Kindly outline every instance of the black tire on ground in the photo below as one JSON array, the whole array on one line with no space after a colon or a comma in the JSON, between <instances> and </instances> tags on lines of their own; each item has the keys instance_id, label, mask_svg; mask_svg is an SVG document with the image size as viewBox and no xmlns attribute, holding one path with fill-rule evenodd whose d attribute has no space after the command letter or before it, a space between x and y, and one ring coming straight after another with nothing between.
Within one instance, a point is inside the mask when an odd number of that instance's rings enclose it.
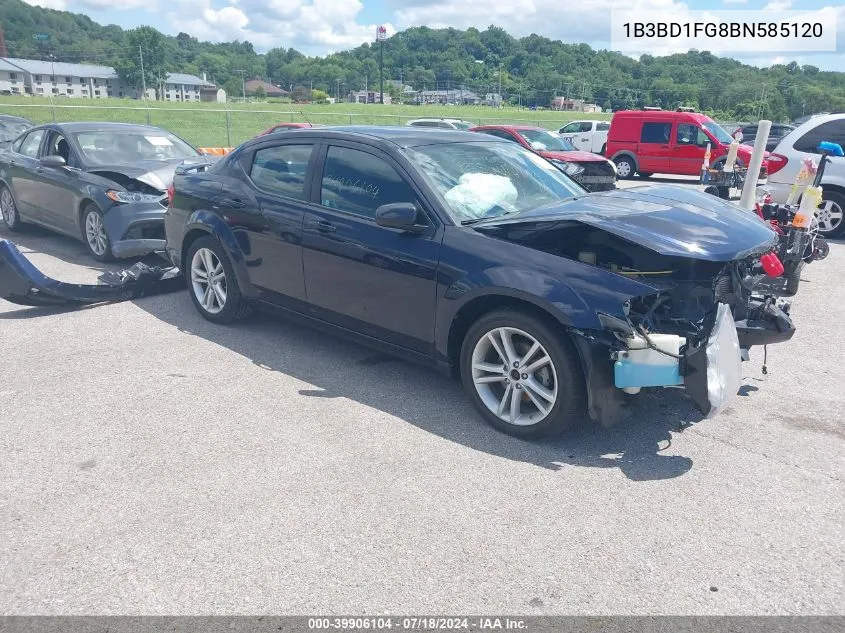
<instances>
[{"instance_id":1,"label":"black tire on ground","mask_svg":"<svg viewBox=\"0 0 845 633\"><path fill-rule=\"evenodd\" d=\"M460 358L460 376L466 392L473 405L485 421L498 430L512 436L527 439L534 439L559 433L581 419L585 411L585 391L584 376L575 347L560 328L553 328L544 320L522 310L507 308L485 314L472 325L464 338ZM485 405L473 381L472 358L477 343L490 332L502 327L511 327L522 331L534 338L548 353L556 377L557 397L553 406L546 416L534 424L523 426L515 425L501 419ZM527 394L521 397L526 403Z\"/></svg>"},{"instance_id":2,"label":"black tire on ground","mask_svg":"<svg viewBox=\"0 0 845 633\"><path fill-rule=\"evenodd\" d=\"M95 203L88 203L84 208L81 215L81 235L83 243L91 256L98 261L103 262L115 261L115 258L112 253L112 245L103 223L103 213ZM89 239L88 230L89 217L92 223L98 223L102 230L101 236L102 242L98 243L96 238ZM93 240L94 246L91 245Z\"/></svg>"},{"instance_id":3,"label":"black tire on ground","mask_svg":"<svg viewBox=\"0 0 845 633\"><path fill-rule=\"evenodd\" d=\"M795 269L788 274L785 289L786 296L794 296L797 292L800 284L801 276L805 264L802 260L795 268Z\"/></svg>"},{"instance_id":4,"label":"black tire on ground","mask_svg":"<svg viewBox=\"0 0 845 633\"><path fill-rule=\"evenodd\" d=\"M628 179L632 178L636 172L636 166L634 161L630 156L624 155L614 159L617 169L617 175L618 179Z\"/></svg>"},{"instance_id":5,"label":"black tire on ground","mask_svg":"<svg viewBox=\"0 0 845 633\"><path fill-rule=\"evenodd\" d=\"M828 202L832 203L834 210L837 206L839 211L845 213L845 194L838 191L825 190L823 186L823 193L822 195L823 205ZM819 227L820 234L827 238L837 238L845 234L845 215L831 230L825 232Z\"/></svg>"},{"instance_id":6,"label":"black tire on ground","mask_svg":"<svg viewBox=\"0 0 845 633\"><path fill-rule=\"evenodd\" d=\"M195 307L202 317L212 322L220 324L228 324L242 319L252 314L252 307L241 293L232 264L218 240L211 236L203 236L191 243L185 260L186 264L184 272L188 292ZM192 263L194 256L201 249L206 249L212 252L223 267L226 297L223 307L219 312L210 312L202 304L196 294L192 277Z\"/></svg>"},{"instance_id":7,"label":"black tire on ground","mask_svg":"<svg viewBox=\"0 0 845 633\"><path fill-rule=\"evenodd\" d=\"M606 156L606 144L604 144L601 148L600 152L599 152L601 156Z\"/></svg>"},{"instance_id":8,"label":"black tire on ground","mask_svg":"<svg viewBox=\"0 0 845 633\"><path fill-rule=\"evenodd\" d=\"M0 214L6 227L11 231L19 231L23 225L13 196L10 190L4 185L0 185Z\"/></svg>"},{"instance_id":9,"label":"black tire on ground","mask_svg":"<svg viewBox=\"0 0 845 633\"><path fill-rule=\"evenodd\" d=\"M638 172L638 176L641 178L645 179L650 178L653 174L654 173L648 172Z\"/></svg>"}]
</instances>

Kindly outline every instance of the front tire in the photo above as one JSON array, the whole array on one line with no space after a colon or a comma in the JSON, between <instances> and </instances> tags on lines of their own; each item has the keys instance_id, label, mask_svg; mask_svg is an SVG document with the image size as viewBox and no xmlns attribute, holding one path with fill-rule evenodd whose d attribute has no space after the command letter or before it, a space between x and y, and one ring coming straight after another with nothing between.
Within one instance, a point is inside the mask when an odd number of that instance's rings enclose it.
<instances>
[{"instance_id":1,"label":"front tire","mask_svg":"<svg viewBox=\"0 0 845 633\"><path fill-rule=\"evenodd\" d=\"M113 261L115 259L112 253L112 245L109 237L106 231L102 211L94 204L88 204L84 209L81 217L82 221L82 235L83 241L90 255L98 261L103 262Z\"/></svg>"},{"instance_id":2,"label":"front tire","mask_svg":"<svg viewBox=\"0 0 845 633\"><path fill-rule=\"evenodd\" d=\"M460 361L461 378L470 400L487 423L509 435L526 439L532 439L559 433L572 425L583 411L584 393L584 379L576 351L571 342L536 316L513 309L503 309L482 316L468 331L463 342Z\"/></svg>"},{"instance_id":3,"label":"front tire","mask_svg":"<svg viewBox=\"0 0 845 633\"><path fill-rule=\"evenodd\" d=\"M636 171L636 166L633 160L628 156L620 156L614 160L617 170L617 177L620 179L629 179L633 177Z\"/></svg>"},{"instance_id":4,"label":"front tire","mask_svg":"<svg viewBox=\"0 0 845 633\"><path fill-rule=\"evenodd\" d=\"M231 262L218 241L209 235L194 241L189 248L186 259L187 267L185 276L190 296L197 310L206 320L221 324L230 323L244 318L251 313L251 306L242 295Z\"/></svg>"},{"instance_id":5,"label":"front tire","mask_svg":"<svg viewBox=\"0 0 845 633\"><path fill-rule=\"evenodd\" d=\"M22 224L19 213L17 209L16 204L9 188L4 185L0 187L0 214L6 227L11 231L16 232L20 230Z\"/></svg>"}]
</instances>

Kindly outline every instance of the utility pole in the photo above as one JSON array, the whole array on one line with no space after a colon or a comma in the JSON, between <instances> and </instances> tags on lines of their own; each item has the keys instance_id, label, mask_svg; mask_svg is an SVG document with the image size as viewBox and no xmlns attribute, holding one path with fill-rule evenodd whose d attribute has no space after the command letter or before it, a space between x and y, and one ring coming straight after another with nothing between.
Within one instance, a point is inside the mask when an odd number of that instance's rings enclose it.
<instances>
[{"instance_id":1,"label":"utility pole","mask_svg":"<svg viewBox=\"0 0 845 633\"><path fill-rule=\"evenodd\" d=\"M500 109L503 105L502 84L502 74L503 64L500 63L499 72L499 84L498 91L499 97L498 102L498 106Z\"/></svg>"},{"instance_id":2,"label":"utility pole","mask_svg":"<svg viewBox=\"0 0 845 633\"><path fill-rule=\"evenodd\" d=\"M240 73L242 78L242 89L243 99L245 103L246 101L245 86L245 74L246 70L242 69L234 69L233 72Z\"/></svg>"},{"instance_id":3,"label":"utility pole","mask_svg":"<svg viewBox=\"0 0 845 633\"><path fill-rule=\"evenodd\" d=\"M338 103L340 102L339 93L340 95L339 90L341 81L342 80L338 79L335 81L337 82L336 93L336 103Z\"/></svg>"},{"instance_id":4,"label":"utility pole","mask_svg":"<svg viewBox=\"0 0 845 633\"><path fill-rule=\"evenodd\" d=\"M384 92L383 71L384 49L384 45L387 35L386 27L381 25L377 27L377 40L380 46L379 51L379 76L380 96L379 101L382 105L384 102Z\"/></svg>"},{"instance_id":5,"label":"utility pole","mask_svg":"<svg viewBox=\"0 0 845 633\"><path fill-rule=\"evenodd\" d=\"M139 50L140 62L142 78L142 99L146 100L147 95L146 94L146 86L144 65L142 48L139 44Z\"/></svg>"}]
</instances>

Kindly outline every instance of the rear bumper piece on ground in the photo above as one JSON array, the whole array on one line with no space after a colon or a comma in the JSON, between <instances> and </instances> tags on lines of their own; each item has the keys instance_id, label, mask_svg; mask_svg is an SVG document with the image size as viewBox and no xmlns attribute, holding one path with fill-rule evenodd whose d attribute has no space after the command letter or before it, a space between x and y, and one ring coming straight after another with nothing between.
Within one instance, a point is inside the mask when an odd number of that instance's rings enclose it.
<instances>
[{"instance_id":1,"label":"rear bumper piece on ground","mask_svg":"<svg viewBox=\"0 0 845 633\"><path fill-rule=\"evenodd\" d=\"M58 281L48 277L41 272L22 254L12 242L0 239L0 298L15 304L31 306L49 306L83 304L122 301L150 295L177 291L184 288L184 281L180 270L175 267L152 267L139 262L128 268L117 272L107 272L100 275L98 284L75 284Z\"/></svg>"},{"instance_id":2,"label":"rear bumper piece on ground","mask_svg":"<svg viewBox=\"0 0 845 633\"><path fill-rule=\"evenodd\" d=\"M113 255L118 258L138 257L164 250L165 244L165 236L164 219L166 210L159 201L122 204L116 204L107 210L103 219L105 228L111 242Z\"/></svg>"}]
</instances>

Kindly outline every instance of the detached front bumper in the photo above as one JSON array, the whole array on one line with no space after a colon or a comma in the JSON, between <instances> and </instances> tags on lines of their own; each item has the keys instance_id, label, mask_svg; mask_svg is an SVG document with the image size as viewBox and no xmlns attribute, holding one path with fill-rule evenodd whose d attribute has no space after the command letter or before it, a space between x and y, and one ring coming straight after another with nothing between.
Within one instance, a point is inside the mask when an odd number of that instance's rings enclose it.
<instances>
[{"instance_id":1,"label":"detached front bumper","mask_svg":"<svg viewBox=\"0 0 845 633\"><path fill-rule=\"evenodd\" d=\"M113 255L119 258L137 257L165 250L165 238L164 219L166 210L161 200L152 202L122 203L113 205L104 215L104 223L106 231L111 242Z\"/></svg>"},{"instance_id":2,"label":"detached front bumper","mask_svg":"<svg viewBox=\"0 0 845 633\"><path fill-rule=\"evenodd\" d=\"M99 276L99 284L77 284L62 282L48 277L36 268L17 248L14 244L6 240L0 240L0 298L15 304L30 306L46 306L77 305L127 300L150 295L176 291L184 288L184 279L177 267L152 267L139 262L129 268L116 272L107 272Z\"/></svg>"}]
</instances>

